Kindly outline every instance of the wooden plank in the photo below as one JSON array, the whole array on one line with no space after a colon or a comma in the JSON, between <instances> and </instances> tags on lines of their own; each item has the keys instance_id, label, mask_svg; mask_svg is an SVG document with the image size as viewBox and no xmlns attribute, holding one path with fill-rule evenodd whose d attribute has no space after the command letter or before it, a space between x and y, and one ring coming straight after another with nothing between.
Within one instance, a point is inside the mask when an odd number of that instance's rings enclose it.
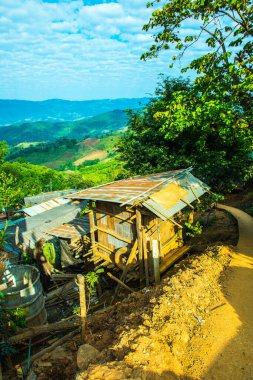
<instances>
[{"instance_id":1,"label":"wooden plank","mask_svg":"<svg viewBox=\"0 0 253 380\"><path fill-rule=\"evenodd\" d=\"M140 280L140 284L142 284L144 275L143 260L143 252L142 233L142 217L141 213L137 208L136 210L136 230L137 234L138 250L138 255L139 270Z\"/></svg>"},{"instance_id":2,"label":"wooden plank","mask_svg":"<svg viewBox=\"0 0 253 380\"><path fill-rule=\"evenodd\" d=\"M163 273L181 257L190 250L191 246L187 245L184 246L179 248L177 248L171 251L170 252L161 264L160 267L160 273Z\"/></svg>"},{"instance_id":3,"label":"wooden plank","mask_svg":"<svg viewBox=\"0 0 253 380\"><path fill-rule=\"evenodd\" d=\"M154 269L154 273L155 283L158 284L160 283L160 272L159 257L160 259L159 245L157 240L153 240L152 249L153 257Z\"/></svg>"},{"instance_id":4,"label":"wooden plank","mask_svg":"<svg viewBox=\"0 0 253 380\"><path fill-rule=\"evenodd\" d=\"M103 253L98 250L96 250L96 253L94 255L94 259L96 259L96 257L100 258L110 263L113 263L114 261L111 254L110 256L109 254L109 256Z\"/></svg>"},{"instance_id":5,"label":"wooden plank","mask_svg":"<svg viewBox=\"0 0 253 380\"><path fill-rule=\"evenodd\" d=\"M145 276L146 286L149 286L149 271L148 260L147 243L146 234L144 228L142 230L142 234L143 252L144 266L145 272Z\"/></svg>"}]
</instances>

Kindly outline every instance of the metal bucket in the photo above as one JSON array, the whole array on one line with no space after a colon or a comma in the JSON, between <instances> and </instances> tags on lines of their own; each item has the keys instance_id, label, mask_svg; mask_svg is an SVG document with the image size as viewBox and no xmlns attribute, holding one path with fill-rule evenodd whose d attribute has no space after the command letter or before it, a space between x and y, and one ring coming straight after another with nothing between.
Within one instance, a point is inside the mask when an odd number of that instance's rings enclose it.
<instances>
[{"instance_id":1,"label":"metal bucket","mask_svg":"<svg viewBox=\"0 0 253 380\"><path fill-rule=\"evenodd\" d=\"M4 300L1 300L0 304L1 308L7 311L13 310L17 308L21 308L25 310L27 323L27 326L30 327L44 324L47 320L47 313L45 307L45 298L43 295L42 285L40 279L40 272L36 267L29 265L18 265L7 268L3 277L3 282L8 282L12 281L14 285L3 291L4 295Z\"/></svg>"}]
</instances>

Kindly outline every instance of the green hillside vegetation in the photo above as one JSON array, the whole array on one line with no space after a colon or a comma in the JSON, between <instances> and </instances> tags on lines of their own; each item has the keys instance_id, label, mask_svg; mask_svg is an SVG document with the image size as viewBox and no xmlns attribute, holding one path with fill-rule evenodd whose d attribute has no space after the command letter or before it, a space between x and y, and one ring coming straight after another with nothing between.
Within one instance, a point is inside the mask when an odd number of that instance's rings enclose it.
<instances>
[{"instance_id":1,"label":"green hillside vegetation","mask_svg":"<svg viewBox=\"0 0 253 380\"><path fill-rule=\"evenodd\" d=\"M113 157L99 162L95 164L80 168L79 170L82 176L88 183L92 183L95 185L97 185L113 181L125 177L125 172L123 168L123 164L117 157Z\"/></svg>"},{"instance_id":2,"label":"green hillside vegetation","mask_svg":"<svg viewBox=\"0 0 253 380\"><path fill-rule=\"evenodd\" d=\"M103 151L106 158L114 157L115 153L115 146L119 139L120 132L116 132L112 133L108 133L100 138L88 138L79 142L75 139L61 138L53 142L35 144L25 147L21 144L10 148L10 152L6 158L10 161L28 162L32 164L41 165L54 169L62 171L71 170L76 170L80 167L84 167L96 164L100 161L98 158L85 160L85 156L89 157L89 155L98 151ZM78 159L82 159L84 156L84 160L80 165L74 164Z\"/></svg>"},{"instance_id":3,"label":"green hillside vegetation","mask_svg":"<svg viewBox=\"0 0 253 380\"><path fill-rule=\"evenodd\" d=\"M116 110L92 117L74 121L64 122L52 122L44 121L20 123L9 126L4 126L0 127L1 139L6 141L10 144L14 145L26 142L49 142L66 136L70 139L75 139L80 140L86 137L96 137L108 132L119 130L127 126L128 117L125 111L120 110Z\"/></svg>"},{"instance_id":4,"label":"green hillside vegetation","mask_svg":"<svg viewBox=\"0 0 253 380\"><path fill-rule=\"evenodd\" d=\"M44 166L36 165L30 163L17 161L9 162L5 160L7 149L6 143L0 141L0 206L9 209L17 208L18 204L22 204L24 196L30 196L49 191L52 184L52 191L73 188L82 189L114 180L118 177L122 176L122 164L113 155L102 162L96 163L90 166L83 165L72 171L57 171ZM104 137L104 141L99 141L98 144L109 146L115 137ZM107 145L106 144L107 139L109 141ZM92 142L91 138L88 142Z\"/></svg>"}]
</instances>

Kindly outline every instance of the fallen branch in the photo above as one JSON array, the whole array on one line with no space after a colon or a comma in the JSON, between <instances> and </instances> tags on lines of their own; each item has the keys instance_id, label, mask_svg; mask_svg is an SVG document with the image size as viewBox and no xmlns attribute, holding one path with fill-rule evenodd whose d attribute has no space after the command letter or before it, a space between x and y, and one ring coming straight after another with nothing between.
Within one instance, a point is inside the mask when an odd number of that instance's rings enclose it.
<instances>
[{"instance_id":1,"label":"fallen branch","mask_svg":"<svg viewBox=\"0 0 253 380\"><path fill-rule=\"evenodd\" d=\"M133 293L135 293L135 291L133 290L119 279L113 275L109 272L106 274L112 279L118 283L119 285L123 287L127 290Z\"/></svg>"},{"instance_id":2,"label":"fallen branch","mask_svg":"<svg viewBox=\"0 0 253 380\"><path fill-rule=\"evenodd\" d=\"M27 329L26 328L24 332L14 335L8 339L9 343L16 344L28 339L33 338L39 335L44 334L48 334L52 332L65 330L72 329L76 327L80 326L80 319L79 317L75 315L76 316L72 316L68 319L65 319L61 321L54 323L51 324L38 326Z\"/></svg>"}]
</instances>

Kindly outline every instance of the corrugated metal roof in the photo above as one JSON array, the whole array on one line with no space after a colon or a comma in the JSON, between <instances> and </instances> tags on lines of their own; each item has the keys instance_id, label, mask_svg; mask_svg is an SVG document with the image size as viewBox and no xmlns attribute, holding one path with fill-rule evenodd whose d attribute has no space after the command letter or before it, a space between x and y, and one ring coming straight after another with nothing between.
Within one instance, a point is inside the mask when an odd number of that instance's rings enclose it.
<instances>
[{"instance_id":1,"label":"corrugated metal roof","mask_svg":"<svg viewBox=\"0 0 253 380\"><path fill-rule=\"evenodd\" d=\"M67 195L73 193L77 192L76 191L75 189L69 189L67 190L62 190L43 193L33 196L28 197L24 197L24 199L25 205L29 205L31 206L35 205L48 201L48 200L66 196Z\"/></svg>"},{"instance_id":2,"label":"corrugated metal roof","mask_svg":"<svg viewBox=\"0 0 253 380\"><path fill-rule=\"evenodd\" d=\"M109 202L132 205L137 202L141 202L148 209L164 220L172 216L192 202L207 191L209 187L195 177L190 173L191 168L187 169L136 177L114 182L88 189L82 191L67 197L73 199L99 200ZM154 194L159 195L159 197L152 197ZM168 186L173 183L178 186Z\"/></svg>"},{"instance_id":3,"label":"corrugated metal roof","mask_svg":"<svg viewBox=\"0 0 253 380\"><path fill-rule=\"evenodd\" d=\"M76 199L99 200L118 203L122 203L127 202L127 204L134 204L131 200L134 197L140 197L137 199L142 200L144 196L141 195L145 192L145 197L153 194L162 189L164 186L163 184L159 185L162 182L168 180L168 182L177 176L183 175L187 170L179 170L177 171L173 171L162 173L155 174L144 176L139 176L114 182L88 189L69 195L67 198ZM149 190L156 185L158 186L153 190Z\"/></svg>"},{"instance_id":4,"label":"corrugated metal roof","mask_svg":"<svg viewBox=\"0 0 253 380\"><path fill-rule=\"evenodd\" d=\"M88 216L84 216L82 217L76 218L69 223L64 224L53 229L47 232L49 234L58 237L70 239L77 238L79 238L84 235L88 234L90 229Z\"/></svg>"},{"instance_id":5,"label":"corrugated metal roof","mask_svg":"<svg viewBox=\"0 0 253 380\"><path fill-rule=\"evenodd\" d=\"M30 216L34 216L43 212L48 211L56 207L66 204L70 202L70 200L65 198L62 198L58 197L60 198L55 198L48 201L28 208L24 208L22 211L26 213L26 214Z\"/></svg>"},{"instance_id":6,"label":"corrugated metal roof","mask_svg":"<svg viewBox=\"0 0 253 380\"><path fill-rule=\"evenodd\" d=\"M174 204L167 208L159 201L154 201L151 197L143 202L143 205L162 219L165 220L171 217L187 206L187 204L191 204L192 202L196 200L196 196L199 197L203 195L209 188L208 186L204 184L190 173L187 173L183 178L177 179L174 183L182 188L187 191L185 195L181 198L176 200Z\"/></svg>"}]
</instances>

